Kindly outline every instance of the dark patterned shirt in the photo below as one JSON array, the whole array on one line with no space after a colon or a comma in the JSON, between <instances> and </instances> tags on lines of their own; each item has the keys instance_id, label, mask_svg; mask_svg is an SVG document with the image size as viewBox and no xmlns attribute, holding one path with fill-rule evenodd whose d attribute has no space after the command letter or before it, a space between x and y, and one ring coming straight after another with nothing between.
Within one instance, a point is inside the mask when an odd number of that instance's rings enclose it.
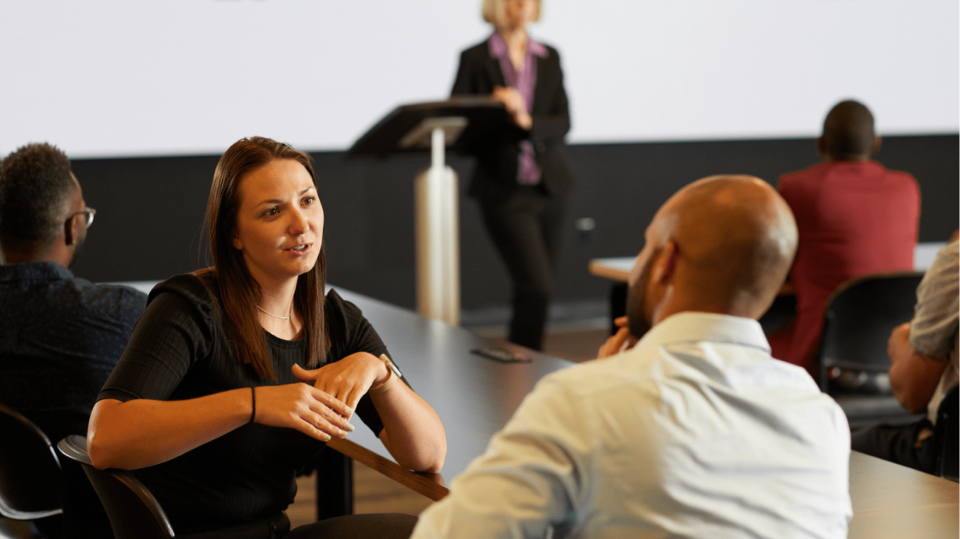
<instances>
[{"instance_id":1,"label":"dark patterned shirt","mask_svg":"<svg viewBox=\"0 0 960 539\"><path fill-rule=\"evenodd\" d=\"M146 295L129 287L114 285L99 285L77 277L61 265L49 262L0 265L0 402L19 411L36 423L55 444L68 434L85 435L90 412L102 386L125 349L133 327L146 305Z\"/></svg>"}]
</instances>

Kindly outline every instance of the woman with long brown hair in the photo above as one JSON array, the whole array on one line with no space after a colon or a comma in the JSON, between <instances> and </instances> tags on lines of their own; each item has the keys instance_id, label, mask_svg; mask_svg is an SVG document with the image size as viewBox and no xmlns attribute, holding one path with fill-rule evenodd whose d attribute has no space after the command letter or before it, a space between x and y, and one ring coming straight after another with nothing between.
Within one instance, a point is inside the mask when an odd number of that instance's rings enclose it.
<instances>
[{"instance_id":1,"label":"woman with long brown hair","mask_svg":"<svg viewBox=\"0 0 960 539\"><path fill-rule=\"evenodd\" d=\"M102 390L91 417L87 448L96 467L134 469L162 504L178 533L218 532L224 537L283 537L290 524L282 512L294 499L296 471L309 463L331 437L344 438L353 427L349 420L354 412L373 430L400 464L416 471L439 472L447 449L443 427L434 410L405 384L377 334L358 309L332 291L324 296L325 260L322 238L324 213L317 195L315 175L308 155L264 137L240 140L228 149L217 166L208 202L207 220L214 267L173 277L155 287L123 357ZM329 537L342 532L351 536L406 537L416 519L402 515L344 517L297 528L288 537Z\"/></svg>"}]
</instances>

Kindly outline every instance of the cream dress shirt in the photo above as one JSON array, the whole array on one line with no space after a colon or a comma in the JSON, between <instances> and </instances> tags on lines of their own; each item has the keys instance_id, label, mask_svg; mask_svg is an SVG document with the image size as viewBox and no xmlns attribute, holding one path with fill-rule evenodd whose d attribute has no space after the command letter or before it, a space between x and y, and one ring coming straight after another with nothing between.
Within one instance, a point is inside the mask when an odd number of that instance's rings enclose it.
<instances>
[{"instance_id":1,"label":"cream dress shirt","mask_svg":"<svg viewBox=\"0 0 960 539\"><path fill-rule=\"evenodd\" d=\"M451 494L422 513L413 538L622 538L682 537L845 538L852 512L848 486L849 427L841 408L822 392L802 368L773 359L759 324L754 320L714 314L680 313L657 324L631 351L548 375L529 394L508 424L491 441L485 453L451 483Z\"/></svg>"}]
</instances>

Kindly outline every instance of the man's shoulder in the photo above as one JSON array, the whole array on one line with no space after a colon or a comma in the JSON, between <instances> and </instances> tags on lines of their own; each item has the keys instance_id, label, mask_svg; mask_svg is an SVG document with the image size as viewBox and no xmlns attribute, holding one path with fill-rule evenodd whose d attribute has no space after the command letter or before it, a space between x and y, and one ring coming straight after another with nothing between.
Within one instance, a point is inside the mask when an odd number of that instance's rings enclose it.
<instances>
[{"instance_id":1,"label":"man's shoulder","mask_svg":"<svg viewBox=\"0 0 960 539\"><path fill-rule=\"evenodd\" d=\"M24 282L33 281L37 282L44 281L52 282L70 280L76 278L70 270L54 262L21 262L23 263L5 264L0 265L0 281L7 281L11 282L18 281Z\"/></svg>"},{"instance_id":2,"label":"man's shoulder","mask_svg":"<svg viewBox=\"0 0 960 539\"><path fill-rule=\"evenodd\" d=\"M607 358L589 360L549 374L543 380L551 381L563 386L568 386L572 388L584 387L586 381L612 383L624 377L623 367L620 363L623 359L623 353Z\"/></svg>"},{"instance_id":3,"label":"man's shoulder","mask_svg":"<svg viewBox=\"0 0 960 539\"><path fill-rule=\"evenodd\" d=\"M19 282L22 286L7 291L7 295L18 295L25 299L31 298L38 301L45 299L59 310L66 309L72 305L76 308L91 310L132 311L137 317L146 305L147 295L131 287L119 284L109 284L95 283L89 280L75 275L68 269L58 264L50 262L36 262L0 266L0 280L11 282Z\"/></svg>"},{"instance_id":4,"label":"man's shoulder","mask_svg":"<svg viewBox=\"0 0 960 539\"><path fill-rule=\"evenodd\" d=\"M778 180L777 189L793 210L797 211L797 206L802 205L804 200L811 198L818 189L827 171L826 163L821 162L803 169L782 174Z\"/></svg>"},{"instance_id":5,"label":"man's shoulder","mask_svg":"<svg viewBox=\"0 0 960 539\"><path fill-rule=\"evenodd\" d=\"M820 176L828 167L828 163L824 162L820 162L809 166L805 168L785 173L780 176L779 181L781 186L785 183L789 184L799 182L810 181Z\"/></svg>"}]
</instances>

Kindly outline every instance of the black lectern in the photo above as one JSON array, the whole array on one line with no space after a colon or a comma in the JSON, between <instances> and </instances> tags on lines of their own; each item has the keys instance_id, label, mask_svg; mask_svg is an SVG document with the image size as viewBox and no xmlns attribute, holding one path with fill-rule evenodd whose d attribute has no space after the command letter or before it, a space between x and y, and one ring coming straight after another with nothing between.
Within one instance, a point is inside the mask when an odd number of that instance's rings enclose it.
<instances>
[{"instance_id":1,"label":"black lectern","mask_svg":"<svg viewBox=\"0 0 960 539\"><path fill-rule=\"evenodd\" d=\"M417 307L421 315L458 325L460 317L459 248L457 175L444 161L445 148L469 154L486 137L495 136L509 121L502 103L486 97L456 97L447 101L405 105L393 110L358 140L348 152L348 157L373 156L384 158L392 155L431 152L431 167L418 174L415 183L416 246L417 252Z\"/></svg>"}]
</instances>

